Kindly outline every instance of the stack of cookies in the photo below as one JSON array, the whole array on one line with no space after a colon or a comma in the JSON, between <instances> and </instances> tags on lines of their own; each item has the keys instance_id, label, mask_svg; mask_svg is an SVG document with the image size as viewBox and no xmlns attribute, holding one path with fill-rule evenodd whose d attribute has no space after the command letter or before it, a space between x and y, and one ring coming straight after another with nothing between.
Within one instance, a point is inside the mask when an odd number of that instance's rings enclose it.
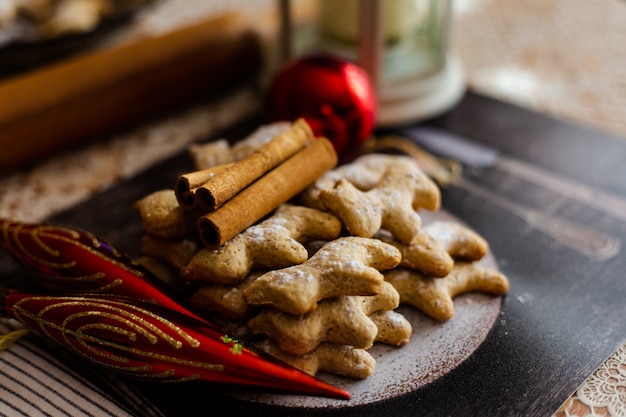
<instances>
[{"instance_id":1,"label":"stack of cookies","mask_svg":"<svg viewBox=\"0 0 626 417\"><path fill-rule=\"evenodd\" d=\"M408 343L412 330L411 323L395 309L401 304L411 305L437 321L450 320L454 312L453 297L467 291L481 291L498 295L508 292L508 279L497 271L485 268L476 263L489 251L486 241L467 227L453 221L439 221L423 224L420 210L437 211L440 207L440 193L437 186L409 156L370 154L326 172L297 196L217 248L204 247L198 240L193 224L198 215L179 206L174 190L163 190L145 197L136 204L145 232L144 253L153 266L158 259L176 272L169 282L183 282L195 289L190 298L190 305L215 313L227 324L245 329L257 347L310 374L326 372L357 379L364 379L375 371L375 360L367 351L377 342L401 347ZM274 134L278 126L263 127ZM207 152L197 145L191 152ZM223 156L202 160L223 160ZM211 167L198 165L199 170Z\"/></svg>"}]
</instances>

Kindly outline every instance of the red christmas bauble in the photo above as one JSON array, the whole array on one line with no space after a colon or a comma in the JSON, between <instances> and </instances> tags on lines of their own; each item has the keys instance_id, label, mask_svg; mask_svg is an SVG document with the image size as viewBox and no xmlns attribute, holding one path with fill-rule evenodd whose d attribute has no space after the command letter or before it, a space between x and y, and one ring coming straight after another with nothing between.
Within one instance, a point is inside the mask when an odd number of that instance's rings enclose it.
<instances>
[{"instance_id":1,"label":"red christmas bauble","mask_svg":"<svg viewBox=\"0 0 626 417\"><path fill-rule=\"evenodd\" d=\"M270 88L269 95L269 113L271 121L293 121L301 117L309 123L316 136L323 136L331 140L340 158L344 160L355 155L363 143L371 134L375 125L376 97L369 77L363 69L351 62L329 55L312 55L295 60L289 63L279 72Z\"/></svg>"}]
</instances>

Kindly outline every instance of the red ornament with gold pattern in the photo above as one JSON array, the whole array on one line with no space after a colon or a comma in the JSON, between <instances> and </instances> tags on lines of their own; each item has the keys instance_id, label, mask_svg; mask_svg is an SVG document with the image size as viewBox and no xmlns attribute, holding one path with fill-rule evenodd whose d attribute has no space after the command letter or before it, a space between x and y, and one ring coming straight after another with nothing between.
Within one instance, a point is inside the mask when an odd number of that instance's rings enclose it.
<instances>
[{"instance_id":1,"label":"red ornament with gold pattern","mask_svg":"<svg viewBox=\"0 0 626 417\"><path fill-rule=\"evenodd\" d=\"M224 334L217 339L212 332L206 333L204 323L195 319L156 305L126 298L109 296L56 296L27 294L5 291L0 294L0 310L4 315L18 320L82 357L96 364L134 378L153 381L180 382L196 380L232 386L256 387L264 390L323 396L345 399L350 397L349 393L294 369L268 360L247 349L238 341Z\"/></svg>"},{"instance_id":2,"label":"red ornament with gold pattern","mask_svg":"<svg viewBox=\"0 0 626 417\"><path fill-rule=\"evenodd\" d=\"M64 226L47 224L26 224L0 219L0 245L18 260L36 272L42 282L62 295L27 294L6 290L0 292L0 315L14 318L88 360L97 364L136 378L154 381L180 381L197 380L276 391L348 399L350 394L274 359L251 350L229 335L217 324L192 312L157 286L157 280L135 260L105 241L85 231Z\"/></svg>"}]
</instances>

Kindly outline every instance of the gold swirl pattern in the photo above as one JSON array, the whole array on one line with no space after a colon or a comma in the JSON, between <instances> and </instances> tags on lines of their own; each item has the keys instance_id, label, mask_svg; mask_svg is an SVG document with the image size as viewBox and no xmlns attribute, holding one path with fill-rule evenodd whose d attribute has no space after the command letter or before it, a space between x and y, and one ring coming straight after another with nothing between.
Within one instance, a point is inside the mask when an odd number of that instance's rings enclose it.
<instances>
[{"instance_id":1,"label":"gold swirl pattern","mask_svg":"<svg viewBox=\"0 0 626 417\"><path fill-rule=\"evenodd\" d=\"M8 250L13 256L38 274L39 281L51 289L75 295L96 294L103 296L115 295L132 298L160 305L204 322L207 327L222 333L220 326L192 312L180 302L168 294L169 290L160 280L155 277L136 260L105 241L88 232L75 228L45 224L23 224L0 219L0 245Z\"/></svg>"},{"instance_id":2,"label":"gold swirl pattern","mask_svg":"<svg viewBox=\"0 0 626 417\"><path fill-rule=\"evenodd\" d=\"M227 335L220 325L191 311L168 293L158 280L136 260L88 232L68 227L43 224L23 224L0 218L0 245L12 254L16 259L37 272L43 283L55 290L70 292L75 296L35 295L0 289L0 315L16 319L91 362L131 377L162 382L209 381L222 384L260 387L346 399L351 398L349 393L283 364L272 361L243 346L242 342Z\"/></svg>"},{"instance_id":3,"label":"gold swirl pattern","mask_svg":"<svg viewBox=\"0 0 626 417\"><path fill-rule=\"evenodd\" d=\"M140 378L167 379L182 381L198 379L200 373L208 371L224 371L224 364L210 363L202 359L212 355L203 355L216 346L207 346L180 326L146 309L123 302L109 299L86 297L70 297L28 296L17 301L12 307L12 312L15 318L43 333L83 357L99 365ZM217 345L230 349L223 341L211 339Z\"/></svg>"},{"instance_id":4,"label":"gold swirl pattern","mask_svg":"<svg viewBox=\"0 0 626 417\"><path fill-rule=\"evenodd\" d=\"M61 255L60 251L52 248L44 241L48 239L74 243L79 236L77 233L72 233L69 240L60 234L54 233L54 228L47 226L36 227L34 228L17 224L10 230L12 233L5 234L11 237L14 244L18 250L12 249L16 252L21 254L36 263L58 269L69 269L76 265L76 261L72 260L64 262L60 262L36 256L28 247L29 247L21 237L28 238L48 255L53 258L57 258ZM67 232L65 229L58 232ZM45 233L51 231L48 229L52 229L52 233Z\"/></svg>"},{"instance_id":5,"label":"gold swirl pattern","mask_svg":"<svg viewBox=\"0 0 626 417\"><path fill-rule=\"evenodd\" d=\"M4 246L7 250L19 259L37 270L40 274L45 276L46 284L61 286L65 289L69 289L67 285L69 281L79 284L90 285L86 288L77 288L77 291L99 293L106 293L124 283L120 276L113 271L123 271L142 278L144 273L140 268L139 262L125 255L111 245L107 244L89 233L66 227L53 225L23 224L0 219L0 246ZM98 260L102 270L86 274L83 265L95 259ZM116 274L114 278L110 273Z\"/></svg>"}]
</instances>

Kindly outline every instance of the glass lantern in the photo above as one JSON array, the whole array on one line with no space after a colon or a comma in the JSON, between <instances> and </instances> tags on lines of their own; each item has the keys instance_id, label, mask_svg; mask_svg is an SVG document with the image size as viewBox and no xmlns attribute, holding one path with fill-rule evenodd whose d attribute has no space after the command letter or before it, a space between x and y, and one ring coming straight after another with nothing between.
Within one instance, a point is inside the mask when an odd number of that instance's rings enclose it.
<instances>
[{"instance_id":1,"label":"glass lantern","mask_svg":"<svg viewBox=\"0 0 626 417\"><path fill-rule=\"evenodd\" d=\"M329 53L357 63L368 72L377 94L378 102L377 122L379 126L419 121L434 116L447 110L459 101L465 90L461 64L448 52L448 36L450 28L451 0L280 0L282 18L283 58L288 59L307 54L320 52Z\"/></svg>"}]
</instances>

